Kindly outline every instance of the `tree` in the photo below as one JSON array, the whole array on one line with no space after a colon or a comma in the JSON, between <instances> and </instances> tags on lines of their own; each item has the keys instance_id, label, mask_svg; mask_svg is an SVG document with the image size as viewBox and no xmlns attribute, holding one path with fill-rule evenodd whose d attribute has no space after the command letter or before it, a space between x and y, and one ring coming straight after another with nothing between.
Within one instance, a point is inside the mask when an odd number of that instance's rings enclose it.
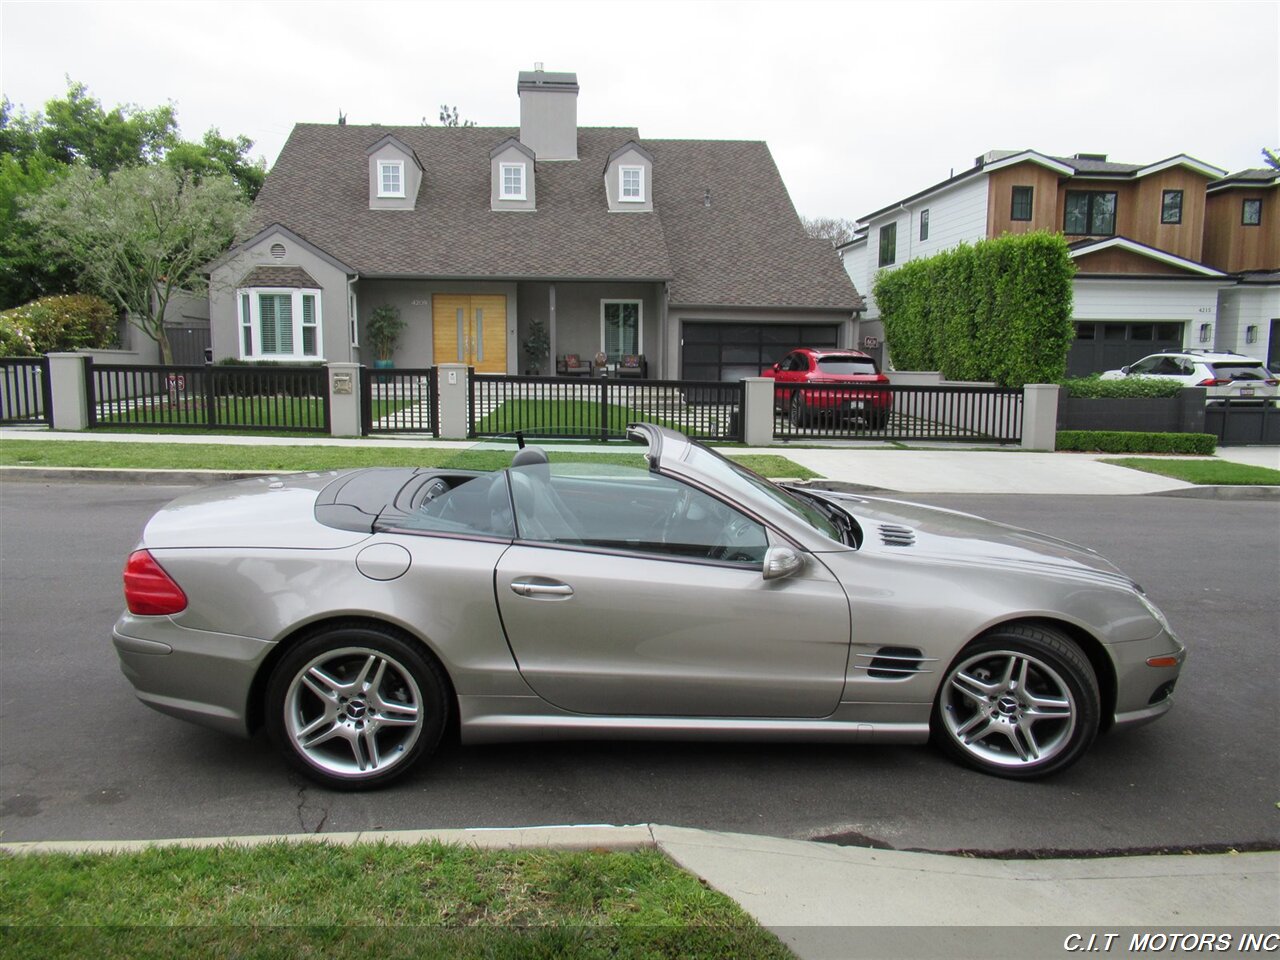
<instances>
[{"instance_id":1,"label":"tree","mask_svg":"<svg viewBox=\"0 0 1280 960\"><path fill-rule=\"evenodd\" d=\"M31 120L36 126L36 141L41 152L53 159L66 164L82 162L104 173L109 173L124 166L160 161L167 150L179 143L176 115L172 105L145 110L133 105L120 105L107 112L97 99L90 96L85 84L69 80L66 99L47 101L44 114Z\"/></svg>"},{"instance_id":2,"label":"tree","mask_svg":"<svg viewBox=\"0 0 1280 960\"><path fill-rule=\"evenodd\" d=\"M37 152L30 154L24 164L15 153L0 154L0 309L7 309L48 295L75 292L76 272L68 262L47 256L37 241L34 225L18 217L23 205L62 177L69 168Z\"/></svg>"},{"instance_id":3,"label":"tree","mask_svg":"<svg viewBox=\"0 0 1280 960\"><path fill-rule=\"evenodd\" d=\"M1268 166L1276 170L1280 170L1280 147L1275 148L1263 148L1261 152L1264 159Z\"/></svg>"},{"instance_id":4,"label":"tree","mask_svg":"<svg viewBox=\"0 0 1280 960\"><path fill-rule=\"evenodd\" d=\"M806 233L812 238L828 240L834 246L838 246L846 242L854 236L856 229L856 222L847 219L826 217L810 218L801 217L801 221Z\"/></svg>"},{"instance_id":5,"label":"tree","mask_svg":"<svg viewBox=\"0 0 1280 960\"><path fill-rule=\"evenodd\" d=\"M477 125L474 121L466 120L460 120L458 108L454 106L443 104L440 106L439 119L440 123L447 127L473 127Z\"/></svg>"},{"instance_id":6,"label":"tree","mask_svg":"<svg viewBox=\"0 0 1280 960\"><path fill-rule=\"evenodd\" d=\"M198 179L213 173L220 173L229 176L241 190L248 201L255 199L265 179L266 167L264 159L252 160L247 156L253 142L242 135L231 139L223 138L217 128L211 128L204 135L202 143L180 142L166 152L164 160L171 167L189 172Z\"/></svg>"},{"instance_id":7,"label":"tree","mask_svg":"<svg viewBox=\"0 0 1280 960\"><path fill-rule=\"evenodd\" d=\"M225 174L215 173L199 178L189 172L162 165L124 168L109 176L79 165L27 203L22 218L33 225L41 245L50 255L78 265L83 282L128 312L131 322L159 345L163 361L169 364L173 356L162 321L171 297L180 290L200 292L207 286L200 269L234 239L246 222L249 207L240 188Z\"/></svg>"}]
</instances>

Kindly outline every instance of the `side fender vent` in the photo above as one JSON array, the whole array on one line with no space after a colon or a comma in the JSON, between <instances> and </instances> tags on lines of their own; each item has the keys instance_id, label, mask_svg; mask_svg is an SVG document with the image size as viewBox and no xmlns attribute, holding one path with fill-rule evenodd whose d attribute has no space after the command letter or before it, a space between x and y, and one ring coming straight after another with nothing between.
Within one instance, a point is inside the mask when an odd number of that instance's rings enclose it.
<instances>
[{"instance_id":1,"label":"side fender vent","mask_svg":"<svg viewBox=\"0 0 1280 960\"><path fill-rule=\"evenodd\" d=\"M920 649L900 646L886 646L878 649L873 654L859 653L857 657L867 662L865 665L868 677L891 680L902 679L919 674L933 672L927 665L936 662L936 658L927 658Z\"/></svg>"},{"instance_id":2,"label":"side fender vent","mask_svg":"<svg viewBox=\"0 0 1280 960\"><path fill-rule=\"evenodd\" d=\"M915 531L909 527L892 524L880 524L879 529L883 545L897 547L909 547L915 545Z\"/></svg>"}]
</instances>

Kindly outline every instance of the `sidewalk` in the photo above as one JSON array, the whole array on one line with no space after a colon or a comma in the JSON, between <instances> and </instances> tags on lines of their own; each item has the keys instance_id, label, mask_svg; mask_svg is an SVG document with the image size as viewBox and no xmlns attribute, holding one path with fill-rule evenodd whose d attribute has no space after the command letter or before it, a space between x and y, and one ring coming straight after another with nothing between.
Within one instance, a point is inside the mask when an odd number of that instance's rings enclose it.
<instances>
[{"instance_id":1,"label":"sidewalk","mask_svg":"<svg viewBox=\"0 0 1280 960\"><path fill-rule=\"evenodd\" d=\"M1100 462L1117 455L1072 453L1041 453L968 448L964 446L899 448L875 444L861 444L838 447L777 445L761 448L728 447L734 453L784 456L828 479L865 488L906 493L1136 495L1205 489L1180 481ZM451 441L411 438L360 439L356 438L170 435L107 433L62 433L8 428L0 430L0 438L56 442L108 442L304 446L514 450L514 441ZM1236 447L1219 450L1218 458L1280 469L1280 447ZM601 445L542 443L547 450L604 451ZM611 452L625 452L630 445L618 442L606 448Z\"/></svg>"},{"instance_id":2,"label":"sidewalk","mask_svg":"<svg viewBox=\"0 0 1280 960\"><path fill-rule=\"evenodd\" d=\"M346 843L367 842L416 843L432 840L489 848L632 849L654 846L739 904L804 960L851 957L1062 956L1064 937L1124 928L1166 932L1173 928L1274 927L1280 895L1280 853L1146 856L1066 860L1003 861L874 849L648 824L620 827L601 826L378 832L137 842L61 842L0 844L0 852L109 852L150 846L248 844L277 841Z\"/></svg>"}]
</instances>

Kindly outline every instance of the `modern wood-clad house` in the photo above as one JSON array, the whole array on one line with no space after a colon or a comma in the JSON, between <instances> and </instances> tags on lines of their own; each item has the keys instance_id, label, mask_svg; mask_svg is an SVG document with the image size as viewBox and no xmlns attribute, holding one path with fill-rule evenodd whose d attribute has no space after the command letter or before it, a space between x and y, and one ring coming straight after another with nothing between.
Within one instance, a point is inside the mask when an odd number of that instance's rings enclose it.
<instances>
[{"instance_id":1,"label":"modern wood-clad house","mask_svg":"<svg viewBox=\"0 0 1280 960\"><path fill-rule=\"evenodd\" d=\"M1117 367L1164 348L1227 348L1264 357L1275 338L1258 316L1280 317L1280 288L1265 275L1280 270L1273 170L1269 185L1258 170L1227 177L1223 170L1184 154L1149 164L1118 164L1097 153L1060 158L1028 150L987 152L961 173L862 217L856 237L838 249L852 280L866 296L866 312L858 334L864 343L882 342L884 334L872 293L876 272L968 242L1037 230L1057 231L1065 235L1077 267L1073 301L1077 338L1067 360L1071 376ZM1245 199L1256 202L1240 217Z\"/></svg>"}]
</instances>

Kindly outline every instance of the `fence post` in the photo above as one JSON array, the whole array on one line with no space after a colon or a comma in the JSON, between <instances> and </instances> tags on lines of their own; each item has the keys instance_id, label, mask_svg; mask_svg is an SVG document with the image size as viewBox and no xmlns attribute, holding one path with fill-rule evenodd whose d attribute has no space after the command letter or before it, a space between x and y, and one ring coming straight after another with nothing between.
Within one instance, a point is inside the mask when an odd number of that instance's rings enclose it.
<instances>
[{"instance_id":1,"label":"fence post","mask_svg":"<svg viewBox=\"0 0 1280 960\"><path fill-rule=\"evenodd\" d=\"M86 429L89 425L88 395L86 385L87 365L92 359L85 354L73 353L48 353L50 390L53 429L78 431Z\"/></svg>"},{"instance_id":2,"label":"fence post","mask_svg":"<svg viewBox=\"0 0 1280 960\"><path fill-rule=\"evenodd\" d=\"M345 362L327 363L330 419L330 435L335 436L361 436L362 430L360 375L360 364Z\"/></svg>"},{"instance_id":3,"label":"fence post","mask_svg":"<svg viewBox=\"0 0 1280 960\"><path fill-rule=\"evenodd\" d=\"M741 412L742 420L742 441L749 446L768 446L774 441L775 416L774 411L774 392L775 382L772 378L754 377L742 380L743 387Z\"/></svg>"},{"instance_id":4,"label":"fence post","mask_svg":"<svg viewBox=\"0 0 1280 960\"><path fill-rule=\"evenodd\" d=\"M1060 388L1057 384L1028 384L1023 387L1023 418L1021 448L1026 449L1052 451L1056 449L1056 438L1059 394Z\"/></svg>"},{"instance_id":5,"label":"fence post","mask_svg":"<svg viewBox=\"0 0 1280 960\"><path fill-rule=\"evenodd\" d=\"M469 432L469 394L468 369L465 364L447 363L438 365L439 423L439 436L446 439L466 439Z\"/></svg>"}]
</instances>

